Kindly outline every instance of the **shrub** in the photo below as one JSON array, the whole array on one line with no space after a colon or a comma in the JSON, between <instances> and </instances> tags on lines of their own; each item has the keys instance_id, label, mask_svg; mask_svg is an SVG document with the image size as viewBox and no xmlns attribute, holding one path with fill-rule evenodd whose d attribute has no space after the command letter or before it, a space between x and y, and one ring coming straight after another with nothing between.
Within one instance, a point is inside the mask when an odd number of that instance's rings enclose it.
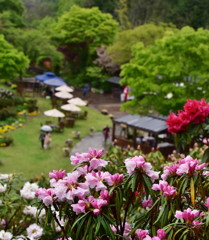
<instances>
[{"instance_id":1,"label":"shrub","mask_svg":"<svg viewBox=\"0 0 209 240\"><path fill-rule=\"evenodd\" d=\"M13 107L6 107L8 108L4 108L0 110L0 120L5 120L10 117L15 117L17 114L17 112L15 108Z\"/></svg>"},{"instance_id":2,"label":"shrub","mask_svg":"<svg viewBox=\"0 0 209 240\"><path fill-rule=\"evenodd\" d=\"M9 136L5 135L4 135L0 137L0 147L5 147L11 145L13 142L13 138Z\"/></svg>"}]
</instances>

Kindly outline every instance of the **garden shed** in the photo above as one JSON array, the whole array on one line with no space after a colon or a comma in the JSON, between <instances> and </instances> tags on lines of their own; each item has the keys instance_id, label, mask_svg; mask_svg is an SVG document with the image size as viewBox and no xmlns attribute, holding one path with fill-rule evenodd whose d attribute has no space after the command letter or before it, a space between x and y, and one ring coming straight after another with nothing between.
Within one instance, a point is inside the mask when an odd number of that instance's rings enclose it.
<instances>
[{"instance_id":1,"label":"garden shed","mask_svg":"<svg viewBox=\"0 0 209 240\"><path fill-rule=\"evenodd\" d=\"M129 114L124 116L113 119L113 124L112 139L116 145L121 146L119 147L125 148L129 146L136 148L140 146L140 147L144 153L148 153L154 148L158 148L164 155L168 155L170 153L175 149L171 135L167 132L166 117L145 116L141 116L137 114Z\"/></svg>"}]
</instances>

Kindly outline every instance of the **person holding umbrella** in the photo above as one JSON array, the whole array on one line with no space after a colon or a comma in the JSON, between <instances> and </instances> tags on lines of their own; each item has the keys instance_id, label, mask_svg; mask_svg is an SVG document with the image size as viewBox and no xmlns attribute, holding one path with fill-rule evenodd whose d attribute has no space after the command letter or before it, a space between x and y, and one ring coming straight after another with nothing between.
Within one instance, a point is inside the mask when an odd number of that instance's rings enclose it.
<instances>
[{"instance_id":1,"label":"person holding umbrella","mask_svg":"<svg viewBox=\"0 0 209 240\"><path fill-rule=\"evenodd\" d=\"M49 145L51 141L50 135L46 135L53 130L52 129L51 127L47 125L43 125L40 130L41 130L39 138L41 142L41 145L42 149L46 149Z\"/></svg>"},{"instance_id":2,"label":"person holding umbrella","mask_svg":"<svg viewBox=\"0 0 209 240\"><path fill-rule=\"evenodd\" d=\"M45 136L45 132L44 131L40 131L39 140L40 138L41 144L42 149L44 149L44 144Z\"/></svg>"},{"instance_id":3,"label":"person holding umbrella","mask_svg":"<svg viewBox=\"0 0 209 240\"><path fill-rule=\"evenodd\" d=\"M51 136L49 132L46 132L46 134L44 140L44 149L46 149L50 148L51 142Z\"/></svg>"}]
</instances>

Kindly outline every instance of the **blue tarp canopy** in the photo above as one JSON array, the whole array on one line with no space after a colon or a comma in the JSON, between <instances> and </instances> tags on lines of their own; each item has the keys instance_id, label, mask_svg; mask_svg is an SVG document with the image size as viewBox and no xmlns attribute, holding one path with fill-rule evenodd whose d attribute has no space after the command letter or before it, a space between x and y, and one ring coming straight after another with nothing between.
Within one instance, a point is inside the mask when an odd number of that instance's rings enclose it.
<instances>
[{"instance_id":1,"label":"blue tarp canopy","mask_svg":"<svg viewBox=\"0 0 209 240\"><path fill-rule=\"evenodd\" d=\"M44 74L36 75L35 77L38 81L42 82L46 80L51 79L57 76L52 72L45 72Z\"/></svg>"},{"instance_id":2,"label":"blue tarp canopy","mask_svg":"<svg viewBox=\"0 0 209 240\"><path fill-rule=\"evenodd\" d=\"M64 80L58 77L55 77L44 81L43 83L46 85L50 86L57 87L64 85L68 85L64 82Z\"/></svg>"}]
</instances>

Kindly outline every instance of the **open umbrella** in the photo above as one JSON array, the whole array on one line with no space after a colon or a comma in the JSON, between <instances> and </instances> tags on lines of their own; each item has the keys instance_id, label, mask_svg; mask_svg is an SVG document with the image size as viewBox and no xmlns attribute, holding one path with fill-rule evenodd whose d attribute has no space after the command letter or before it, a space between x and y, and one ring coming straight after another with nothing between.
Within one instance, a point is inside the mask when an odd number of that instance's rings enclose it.
<instances>
[{"instance_id":1,"label":"open umbrella","mask_svg":"<svg viewBox=\"0 0 209 240\"><path fill-rule=\"evenodd\" d=\"M47 132L51 132L52 130L52 128L51 127L47 125L43 125L40 129L43 131Z\"/></svg>"},{"instance_id":2,"label":"open umbrella","mask_svg":"<svg viewBox=\"0 0 209 240\"><path fill-rule=\"evenodd\" d=\"M62 109L66 111L72 111L73 112L80 111L82 110L78 107L72 104L64 104L66 105L62 105L61 108Z\"/></svg>"},{"instance_id":3,"label":"open umbrella","mask_svg":"<svg viewBox=\"0 0 209 240\"><path fill-rule=\"evenodd\" d=\"M66 85L66 84L63 79L62 79L58 77L53 77L55 78L51 78L47 80L46 80L43 82L44 84L49 86L56 87L64 85Z\"/></svg>"},{"instance_id":4,"label":"open umbrella","mask_svg":"<svg viewBox=\"0 0 209 240\"><path fill-rule=\"evenodd\" d=\"M69 99L73 97L73 95L67 92L58 92L54 94L56 95L55 96L59 98L65 99Z\"/></svg>"},{"instance_id":5,"label":"open umbrella","mask_svg":"<svg viewBox=\"0 0 209 240\"><path fill-rule=\"evenodd\" d=\"M45 111L44 114L45 115L50 117L54 117L61 118L65 116L65 114L56 109L52 109L52 110Z\"/></svg>"},{"instance_id":6,"label":"open umbrella","mask_svg":"<svg viewBox=\"0 0 209 240\"><path fill-rule=\"evenodd\" d=\"M73 98L69 100L68 99L68 103L69 103L80 106L85 106L88 104L86 102L81 99L77 97L78 98Z\"/></svg>"},{"instance_id":7,"label":"open umbrella","mask_svg":"<svg viewBox=\"0 0 209 240\"><path fill-rule=\"evenodd\" d=\"M63 86L60 86L55 89L56 91L67 92L73 92L74 91L73 88L70 87L66 85L61 85Z\"/></svg>"}]
</instances>

